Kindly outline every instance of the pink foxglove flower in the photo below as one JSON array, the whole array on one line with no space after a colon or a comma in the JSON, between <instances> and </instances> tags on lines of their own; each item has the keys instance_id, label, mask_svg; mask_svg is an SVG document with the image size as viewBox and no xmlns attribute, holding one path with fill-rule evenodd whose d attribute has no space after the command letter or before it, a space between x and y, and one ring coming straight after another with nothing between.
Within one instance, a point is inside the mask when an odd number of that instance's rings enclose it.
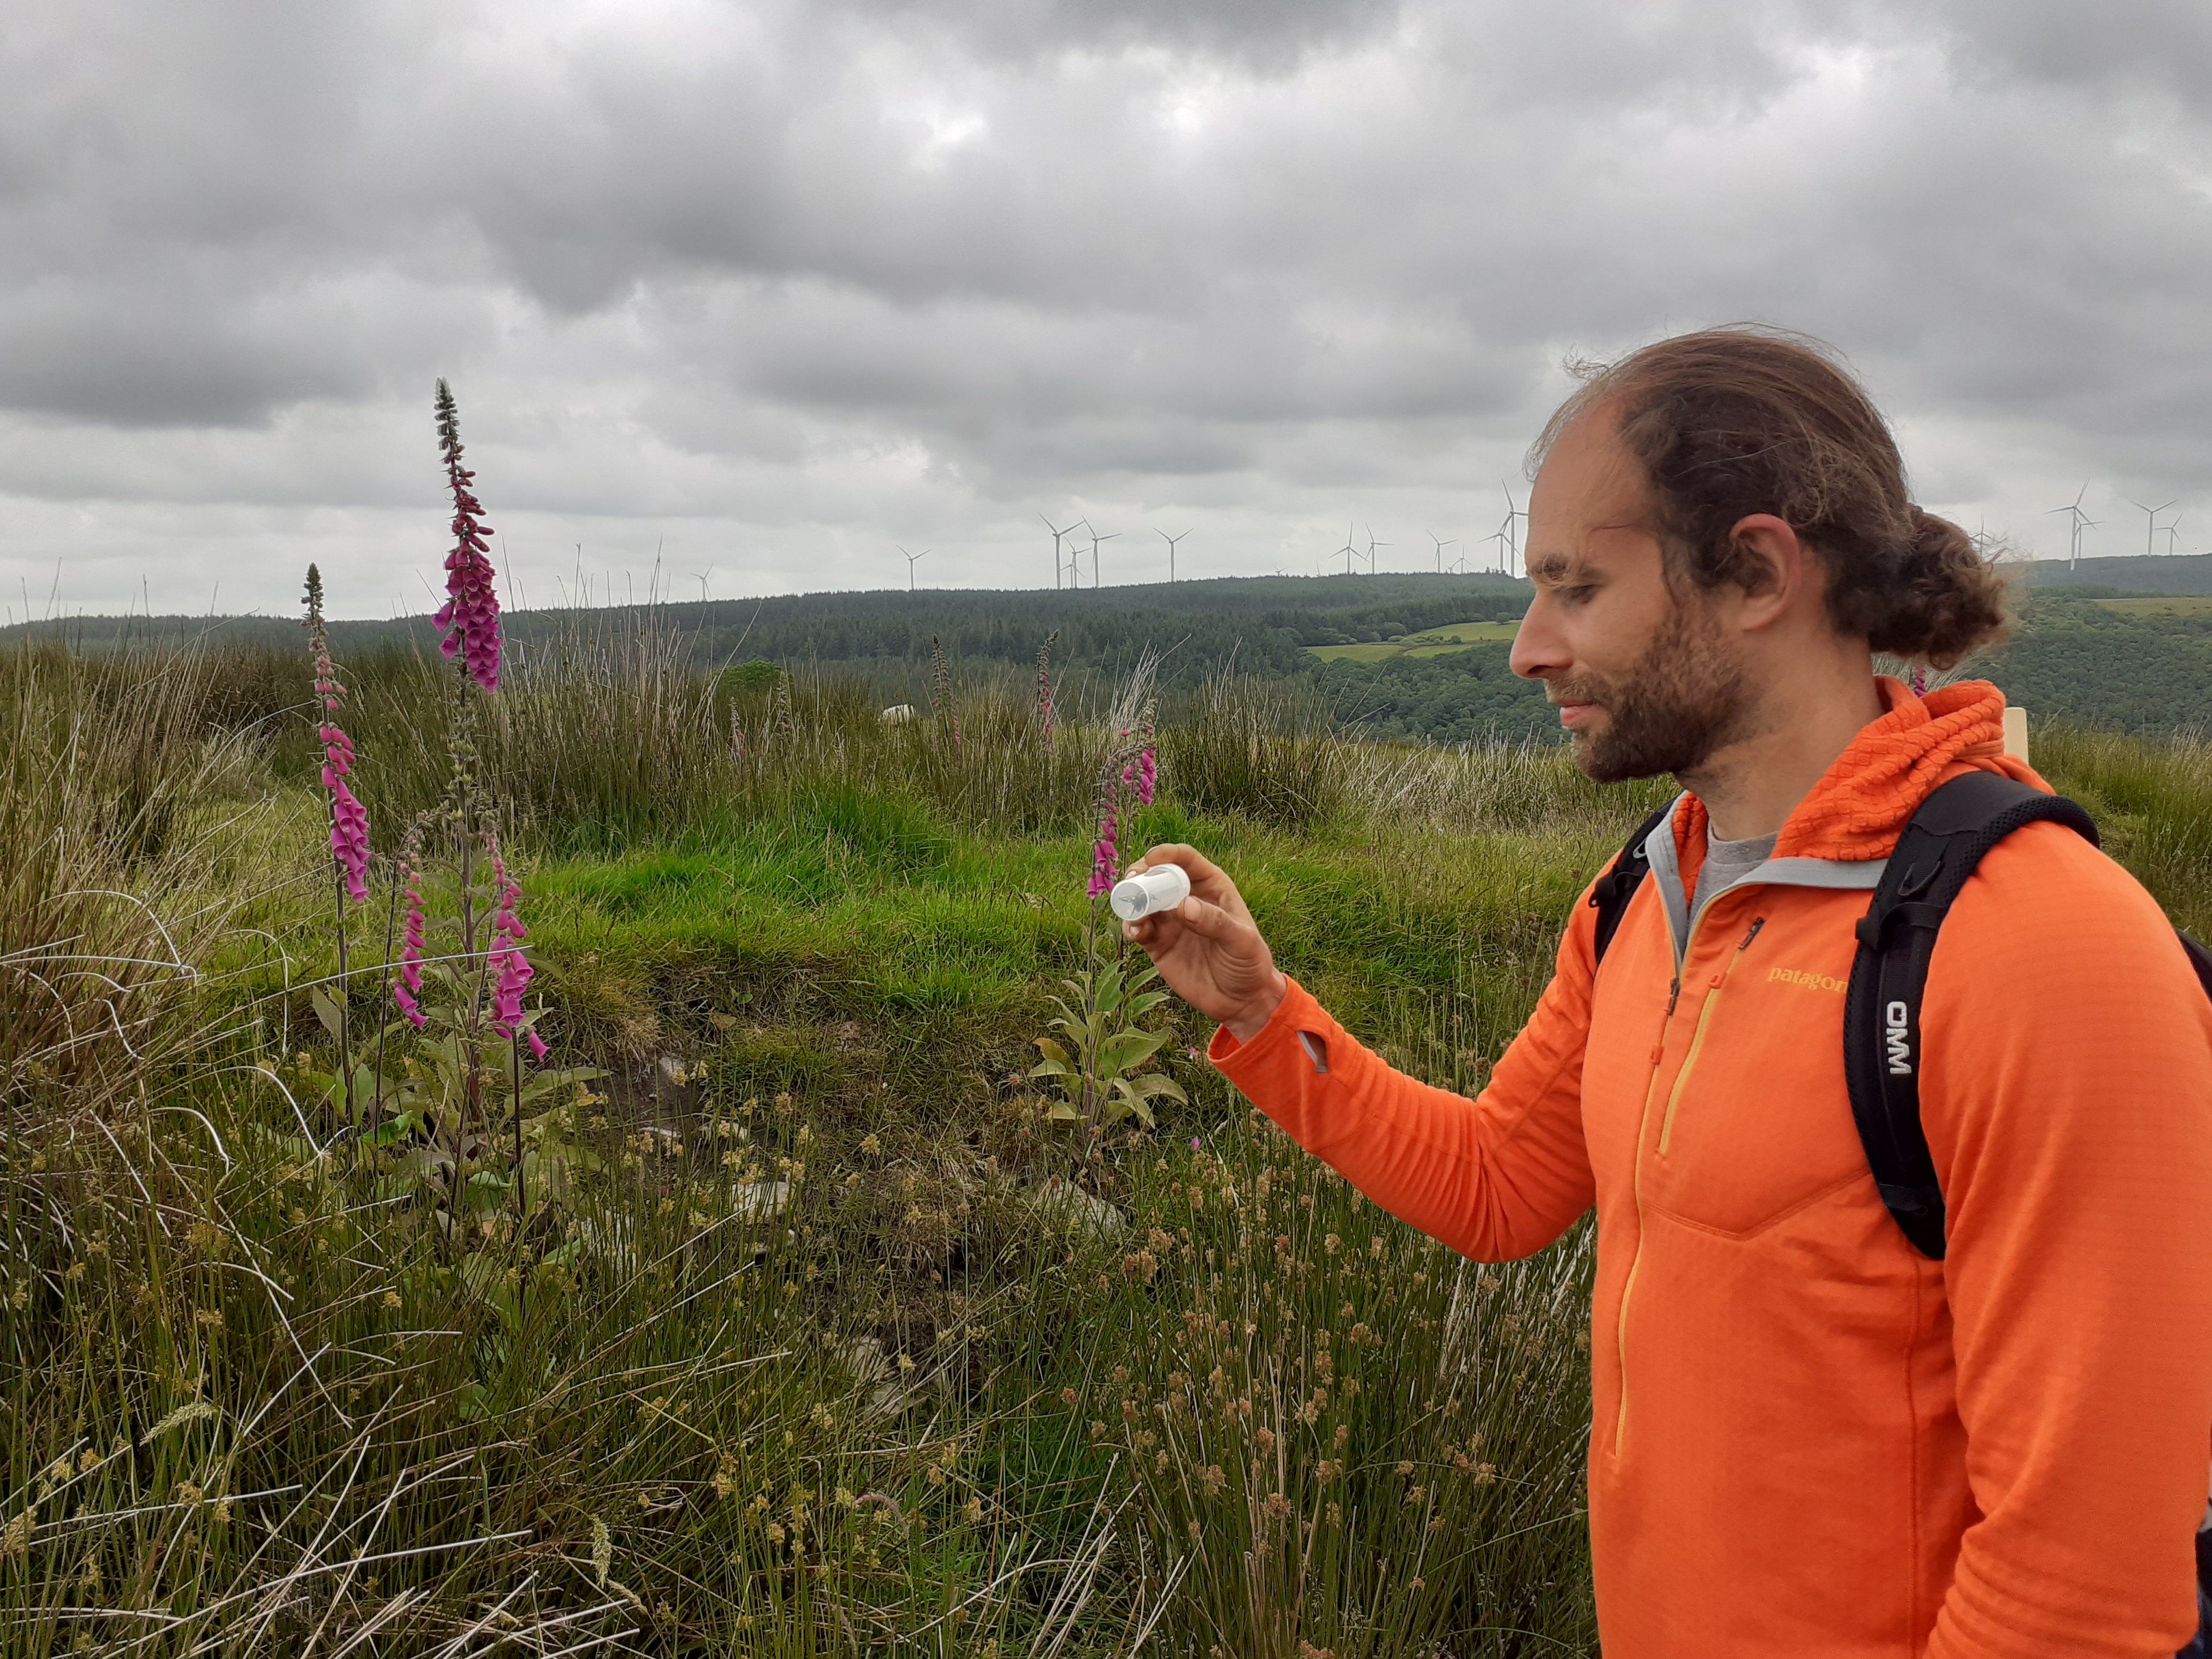
<instances>
[{"instance_id":1,"label":"pink foxglove flower","mask_svg":"<svg viewBox=\"0 0 2212 1659\"><path fill-rule=\"evenodd\" d=\"M1099 823L1097 836L1093 849L1093 866L1087 889L1088 896L1096 897L1109 891L1118 879L1118 814L1109 796Z\"/></svg>"},{"instance_id":2,"label":"pink foxglove flower","mask_svg":"<svg viewBox=\"0 0 2212 1659\"><path fill-rule=\"evenodd\" d=\"M1157 785L1157 763L1155 748L1148 746L1139 758L1137 784L1138 799L1140 805L1150 805L1153 799Z\"/></svg>"},{"instance_id":3,"label":"pink foxglove flower","mask_svg":"<svg viewBox=\"0 0 2212 1659\"><path fill-rule=\"evenodd\" d=\"M454 504L452 528L456 544L446 560L448 599L434 617L434 625L446 631L440 647L448 659L459 655L470 677L487 692L498 690L501 653L500 608L495 585L495 572L488 556L489 528L482 523L483 507L470 488L476 473L460 465L464 448L459 437L457 405L445 380L437 381L435 405L439 435Z\"/></svg>"},{"instance_id":4,"label":"pink foxglove flower","mask_svg":"<svg viewBox=\"0 0 2212 1659\"><path fill-rule=\"evenodd\" d=\"M411 836L409 847L403 851L398 862L398 875L404 886L407 906L399 969L392 982L392 995L404 1017L418 1030L428 1022L418 1004L422 990L422 971L426 939L426 920L420 889L420 878L410 861L415 850Z\"/></svg>"},{"instance_id":5,"label":"pink foxglove flower","mask_svg":"<svg viewBox=\"0 0 2212 1659\"><path fill-rule=\"evenodd\" d=\"M503 863L495 840L487 836L487 849L493 860L493 883L498 892L497 908L493 926L494 943L486 964L497 975L494 990L492 1023L501 1036L513 1039L524 1018L520 1000L534 972L520 945L528 934L516 911L521 890ZM522 1035L534 1058L543 1058L548 1050L533 1029L526 1029Z\"/></svg>"},{"instance_id":6,"label":"pink foxglove flower","mask_svg":"<svg viewBox=\"0 0 2212 1659\"><path fill-rule=\"evenodd\" d=\"M305 599L307 629L316 678L314 690L323 712L317 735L325 751L320 780L329 798L331 823L330 846L348 895L355 903L365 902L368 842L367 812L345 781L352 769L356 753L351 739L332 720L345 688L337 681L322 611L323 589L318 567L309 564Z\"/></svg>"}]
</instances>

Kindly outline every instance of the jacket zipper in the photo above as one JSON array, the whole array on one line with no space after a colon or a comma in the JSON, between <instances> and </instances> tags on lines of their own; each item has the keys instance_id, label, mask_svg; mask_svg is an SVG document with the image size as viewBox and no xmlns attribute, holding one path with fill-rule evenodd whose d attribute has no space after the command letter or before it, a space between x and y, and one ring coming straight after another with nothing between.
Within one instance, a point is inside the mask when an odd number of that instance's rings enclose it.
<instances>
[{"instance_id":1,"label":"jacket zipper","mask_svg":"<svg viewBox=\"0 0 2212 1659\"><path fill-rule=\"evenodd\" d=\"M1632 1197L1637 1214L1638 1239L1622 1292L1617 1316L1616 1355L1618 1368L1618 1405L1613 1453L1618 1458L1626 1425L1626 1332L1630 1302L1642 1255L1641 1182L1643 1161L1641 1150L1652 1098L1660 1074L1665 1036L1679 1000L1680 983L1679 972L1672 981L1657 1039L1653 1047L1645 1100L1639 1118L1636 1159L1632 1174Z\"/></svg>"},{"instance_id":2,"label":"jacket zipper","mask_svg":"<svg viewBox=\"0 0 2212 1659\"><path fill-rule=\"evenodd\" d=\"M1710 991L1700 1012L1689 1048L1674 1085L1664 1115L1656 1153L1664 1158L1668 1152L1676 1111L1700 1054L1709 1024L1726 982L1764 925L1764 917L1756 919L1723 971L1712 976Z\"/></svg>"},{"instance_id":3,"label":"jacket zipper","mask_svg":"<svg viewBox=\"0 0 2212 1659\"><path fill-rule=\"evenodd\" d=\"M1651 1103L1662 1065L1665 1035L1679 1002L1681 981L1679 968L1671 985L1659 1034L1651 1053L1651 1070L1638 1132L1632 1186L1637 1223L1638 1238L1620 1300L1616 1328L1616 1352L1618 1372L1618 1401L1613 1454L1619 1458L1625 1436L1627 1401L1626 1327L1631 1299L1641 1261L1643 1234L1641 1195L1644 1141ZM1683 1066L1686 1073L1693 1061L1716 993L1709 997ZM1764 917L1756 919L1721 978L1724 979L1764 925ZM1686 963L1700 918L1693 918L1680 960ZM1662 1125L1662 1152L1674 1100L1680 1097L1680 1080L1669 1100L1668 1125Z\"/></svg>"}]
</instances>

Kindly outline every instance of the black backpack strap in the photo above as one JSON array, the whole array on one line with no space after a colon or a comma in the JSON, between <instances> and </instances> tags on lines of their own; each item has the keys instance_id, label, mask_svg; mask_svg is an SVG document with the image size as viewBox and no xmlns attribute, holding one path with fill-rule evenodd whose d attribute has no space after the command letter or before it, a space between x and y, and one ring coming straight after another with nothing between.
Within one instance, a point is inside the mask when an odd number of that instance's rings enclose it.
<instances>
[{"instance_id":1,"label":"black backpack strap","mask_svg":"<svg viewBox=\"0 0 2212 1659\"><path fill-rule=\"evenodd\" d=\"M1633 896L1649 872L1650 865L1644 846L1653 832L1672 817L1677 801L1669 801L1646 817L1633 833L1608 872L1594 884L1587 902L1598 912L1594 942L1594 962L1601 963Z\"/></svg>"},{"instance_id":2,"label":"black backpack strap","mask_svg":"<svg viewBox=\"0 0 2212 1659\"><path fill-rule=\"evenodd\" d=\"M1899 839L1866 916L1857 925L1858 942L1844 1009L1844 1061L1851 1108L1868 1162L1885 1204L1906 1237L1924 1255L1941 1260L1945 1253L1945 1205L1920 1120L1921 1001L1938 929L1951 904L1989 849L2027 823L2047 820L2063 823L2096 845L2095 823L2078 804L1995 773L1974 771L1939 787L1922 802Z\"/></svg>"},{"instance_id":3,"label":"black backpack strap","mask_svg":"<svg viewBox=\"0 0 2212 1659\"><path fill-rule=\"evenodd\" d=\"M2208 997L2212 997L2212 951L2185 931L2177 928L2177 933L2191 964Z\"/></svg>"}]
</instances>

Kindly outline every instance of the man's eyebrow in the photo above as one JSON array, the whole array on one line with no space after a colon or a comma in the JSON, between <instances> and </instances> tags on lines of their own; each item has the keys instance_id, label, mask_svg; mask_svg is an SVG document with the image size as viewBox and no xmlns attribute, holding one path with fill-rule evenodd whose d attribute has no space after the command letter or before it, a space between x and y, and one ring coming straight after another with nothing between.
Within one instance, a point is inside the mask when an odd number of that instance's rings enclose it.
<instances>
[{"instance_id":1,"label":"man's eyebrow","mask_svg":"<svg viewBox=\"0 0 2212 1659\"><path fill-rule=\"evenodd\" d=\"M1553 551L1533 556L1526 564L1527 575L1531 581L1550 585L1560 585L1580 568L1580 561L1565 551Z\"/></svg>"}]
</instances>

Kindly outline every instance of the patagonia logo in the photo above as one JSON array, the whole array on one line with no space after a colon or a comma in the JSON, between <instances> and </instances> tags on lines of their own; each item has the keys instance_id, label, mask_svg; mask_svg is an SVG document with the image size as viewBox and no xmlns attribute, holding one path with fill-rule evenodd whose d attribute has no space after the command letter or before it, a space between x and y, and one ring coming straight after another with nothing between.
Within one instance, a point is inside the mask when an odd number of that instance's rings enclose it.
<instances>
[{"instance_id":1,"label":"patagonia logo","mask_svg":"<svg viewBox=\"0 0 2212 1659\"><path fill-rule=\"evenodd\" d=\"M1778 981L1802 988L1838 993L1845 992L1849 987L1846 980L1808 971L1778 966L1770 968L1766 976L1769 981Z\"/></svg>"},{"instance_id":2,"label":"patagonia logo","mask_svg":"<svg viewBox=\"0 0 2212 1659\"><path fill-rule=\"evenodd\" d=\"M1885 1008L1885 1040L1888 1073L1893 1076L1911 1075L1913 1070L1907 1029L1908 1010L1903 1001L1890 1001Z\"/></svg>"}]
</instances>

